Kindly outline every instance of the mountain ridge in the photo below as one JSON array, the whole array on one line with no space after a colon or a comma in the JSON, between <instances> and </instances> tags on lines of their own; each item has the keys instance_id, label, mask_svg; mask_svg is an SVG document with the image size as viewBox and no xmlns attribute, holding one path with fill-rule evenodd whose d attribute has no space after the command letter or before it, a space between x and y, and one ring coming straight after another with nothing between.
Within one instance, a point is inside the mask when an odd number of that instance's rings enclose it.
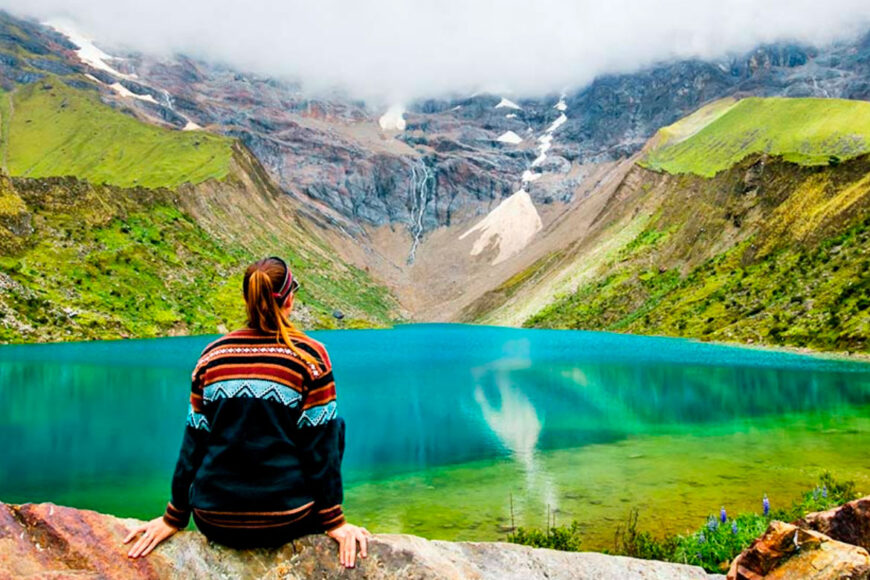
<instances>
[{"instance_id":1,"label":"mountain ridge","mask_svg":"<svg viewBox=\"0 0 870 580\"><path fill-rule=\"evenodd\" d=\"M449 99L428 99L391 109L394 118L384 130L380 112L350 98L308 96L300 85L235 71L184 57L157 59L141 54L105 55L100 62L81 59L74 38L32 22L22 24L7 15L0 15L0 81L7 89L56 74L69 86L95 91L101 101L140 120L164 126L212 132L235 138L250 150L304 222L347 263L389 287L408 319L434 321L495 321L520 325L549 303L553 295L570 293L595 277L594 269L633 244L635 249L669 243L671 226L647 232L656 214L639 215L637 187L661 188L660 178L640 170L647 157L677 148L700 149L689 142L755 97L802 96L870 98L870 36L821 47L790 45L764 46L734 58L710 62L696 60L662 63L634 73L599 77L586 87L560 95L524 99L485 94ZM626 216L625 228L612 227L603 234L607 216ZM504 304L517 303L516 294L539 297L508 313ZM829 162L845 162L851 154L824 149ZM525 216L522 228L501 228L501 222ZM509 201L525 198L522 211L513 212ZM761 146L762 168L774 150ZM732 176L731 187L753 189ZM577 258L591 251L595 258L581 264ZM513 232L528 229L532 235L516 237ZM688 130L686 115L699 130Z\"/></svg>"}]
</instances>

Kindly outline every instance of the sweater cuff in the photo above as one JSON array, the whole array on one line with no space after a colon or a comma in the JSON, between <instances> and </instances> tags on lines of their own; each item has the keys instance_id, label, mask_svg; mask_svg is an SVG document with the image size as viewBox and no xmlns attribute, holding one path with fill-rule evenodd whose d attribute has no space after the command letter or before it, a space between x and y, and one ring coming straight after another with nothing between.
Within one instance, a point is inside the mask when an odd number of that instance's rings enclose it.
<instances>
[{"instance_id":1,"label":"sweater cuff","mask_svg":"<svg viewBox=\"0 0 870 580\"><path fill-rule=\"evenodd\" d=\"M317 517L325 532L329 532L345 523L345 519L341 505L340 504L317 512Z\"/></svg>"},{"instance_id":2,"label":"sweater cuff","mask_svg":"<svg viewBox=\"0 0 870 580\"><path fill-rule=\"evenodd\" d=\"M170 501L167 505L163 518L164 522L173 527L180 529L186 528L189 522L190 512L177 509Z\"/></svg>"}]
</instances>

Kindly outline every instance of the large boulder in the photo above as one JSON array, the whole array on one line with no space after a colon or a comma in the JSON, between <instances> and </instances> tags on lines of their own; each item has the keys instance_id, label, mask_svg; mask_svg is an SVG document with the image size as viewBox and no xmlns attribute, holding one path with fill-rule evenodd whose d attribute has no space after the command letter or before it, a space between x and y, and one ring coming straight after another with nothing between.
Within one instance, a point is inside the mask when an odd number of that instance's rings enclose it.
<instances>
[{"instance_id":1,"label":"large boulder","mask_svg":"<svg viewBox=\"0 0 870 580\"><path fill-rule=\"evenodd\" d=\"M807 515L796 524L800 527L810 529L823 533L833 539L870 550L870 497L865 497L848 503L836 508L822 512L815 512Z\"/></svg>"},{"instance_id":2,"label":"large boulder","mask_svg":"<svg viewBox=\"0 0 870 580\"><path fill-rule=\"evenodd\" d=\"M335 543L324 535L308 536L277 549L235 550L210 543L198 532L180 532L159 546L147 557L134 560L125 556L132 544L122 545L123 537L142 522L47 503L10 505L0 503L0 578L92 578L108 579L169 578L296 579L346 577L373 579L529 579L707 579L705 572L698 567L589 553L570 553L495 542L457 542L431 541L409 535L376 535L371 542L369 557L351 571L339 567Z\"/></svg>"},{"instance_id":3,"label":"large boulder","mask_svg":"<svg viewBox=\"0 0 870 580\"><path fill-rule=\"evenodd\" d=\"M769 580L800 578L814 580L847 578L853 580L870 579L870 554L863 548L835 540L817 531L802 529L795 525L773 521L763 535L733 561L727 576L728 580L757 580L763 578Z\"/></svg>"}]
</instances>

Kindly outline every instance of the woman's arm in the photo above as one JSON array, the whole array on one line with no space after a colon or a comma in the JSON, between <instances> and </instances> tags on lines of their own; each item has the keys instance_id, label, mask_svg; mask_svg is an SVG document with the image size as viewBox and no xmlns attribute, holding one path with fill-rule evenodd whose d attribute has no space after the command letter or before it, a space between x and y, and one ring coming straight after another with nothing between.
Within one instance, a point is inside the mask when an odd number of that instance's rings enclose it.
<instances>
[{"instance_id":1,"label":"woman's arm","mask_svg":"<svg viewBox=\"0 0 870 580\"><path fill-rule=\"evenodd\" d=\"M342 510L343 493L341 466L345 444L345 422L336 414L336 393L330 361L324 351L323 356L324 363L303 393L302 409L298 422L298 429L301 442L302 459L309 488L315 500L315 508L319 522L324 531L339 544L340 564L348 568L354 568L358 542L360 557L367 558L367 542L371 534L364 528L347 523Z\"/></svg>"},{"instance_id":2,"label":"woman's arm","mask_svg":"<svg viewBox=\"0 0 870 580\"><path fill-rule=\"evenodd\" d=\"M189 492L192 482L205 454L206 441L210 428L203 406L201 379L202 367L198 364L192 375L190 399L183 438L171 485L171 498L163 515L135 529L125 538L124 543L131 541L138 533L143 532L142 536L127 554L133 558L147 555L162 541L188 525L190 516Z\"/></svg>"},{"instance_id":3,"label":"woman's arm","mask_svg":"<svg viewBox=\"0 0 870 580\"><path fill-rule=\"evenodd\" d=\"M300 415L297 423L299 440L300 456L305 473L307 486L315 501L315 507L320 523L324 530L331 530L345 523L342 507L343 491L341 472L341 464L344 448L345 425L343 419L337 416L335 387L331 368L326 364L311 380L304 390Z\"/></svg>"},{"instance_id":4,"label":"woman's arm","mask_svg":"<svg viewBox=\"0 0 870 580\"><path fill-rule=\"evenodd\" d=\"M188 525L190 516L189 494L191 485L204 456L206 445L206 440L210 426L204 414L191 403L188 413L182 442L171 485L171 498L162 517L168 525L181 529Z\"/></svg>"}]
</instances>

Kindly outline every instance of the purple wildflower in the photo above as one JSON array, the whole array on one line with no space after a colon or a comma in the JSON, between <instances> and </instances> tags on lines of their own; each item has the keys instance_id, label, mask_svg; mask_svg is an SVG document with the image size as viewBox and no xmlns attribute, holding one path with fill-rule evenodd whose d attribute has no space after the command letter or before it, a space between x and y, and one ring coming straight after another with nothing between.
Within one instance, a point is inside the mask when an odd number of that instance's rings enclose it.
<instances>
[{"instance_id":1,"label":"purple wildflower","mask_svg":"<svg viewBox=\"0 0 870 580\"><path fill-rule=\"evenodd\" d=\"M766 494L765 494L763 498L763 512L765 516L768 516L770 511L770 503L768 498Z\"/></svg>"},{"instance_id":2,"label":"purple wildflower","mask_svg":"<svg viewBox=\"0 0 870 580\"><path fill-rule=\"evenodd\" d=\"M738 532L738 528L736 520L734 521L732 521L732 526L731 528L732 534L736 535Z\"/></svg>"},{"instance_id":3,"label":"purple wildflower","mask_svg":"<svg viewBox=\"0 0 870 580\"><path fill-rule=\"evenodd\" d=\"M720 511L720 519L723 524L727 521L727 514L725 509L723 505Z\"/></svg>"},{"instance_id":4,"label":"purple wildflower","mask_svg":"<svg viewBox=\"0 0 870 580\"><path fill-rule=\"evenodd\" d=\"M718 527L718 522L714 516L709 516L707 524L707 528L711 531L715 531Z\"/></svg>"},{"instance_id":5,"label":"purple wildflower","mask_svg":"<svg viewBox=\"0 0 870 580\"><path fill-rule=\"evenodd\" d=\"M700 532L699 536L698 537L698 542L699 544L703 544L706 540L705 536L703 532Z\"/></svg>"},{"instance_id":6,"label":"purple wildflower","mask_svg":"<svg viewBox=\"0 0 870 580\"><path fill-rule=\"evenodd\" d=\"M827 498L828 496L828 492L827 487L825 484L822 489L822 496L823 498Z\"/></svg>"},{"instance_id":7,"label":"purple wildflower","mask_svg":"<svg viewBox=\"0 0 870 580\"><path fill-rule=\"evenodd\" d=\"M813 491L813 498L814 500L818 500L819 496L819 489L817 486Z\"/></svg>"}]
</instances>

